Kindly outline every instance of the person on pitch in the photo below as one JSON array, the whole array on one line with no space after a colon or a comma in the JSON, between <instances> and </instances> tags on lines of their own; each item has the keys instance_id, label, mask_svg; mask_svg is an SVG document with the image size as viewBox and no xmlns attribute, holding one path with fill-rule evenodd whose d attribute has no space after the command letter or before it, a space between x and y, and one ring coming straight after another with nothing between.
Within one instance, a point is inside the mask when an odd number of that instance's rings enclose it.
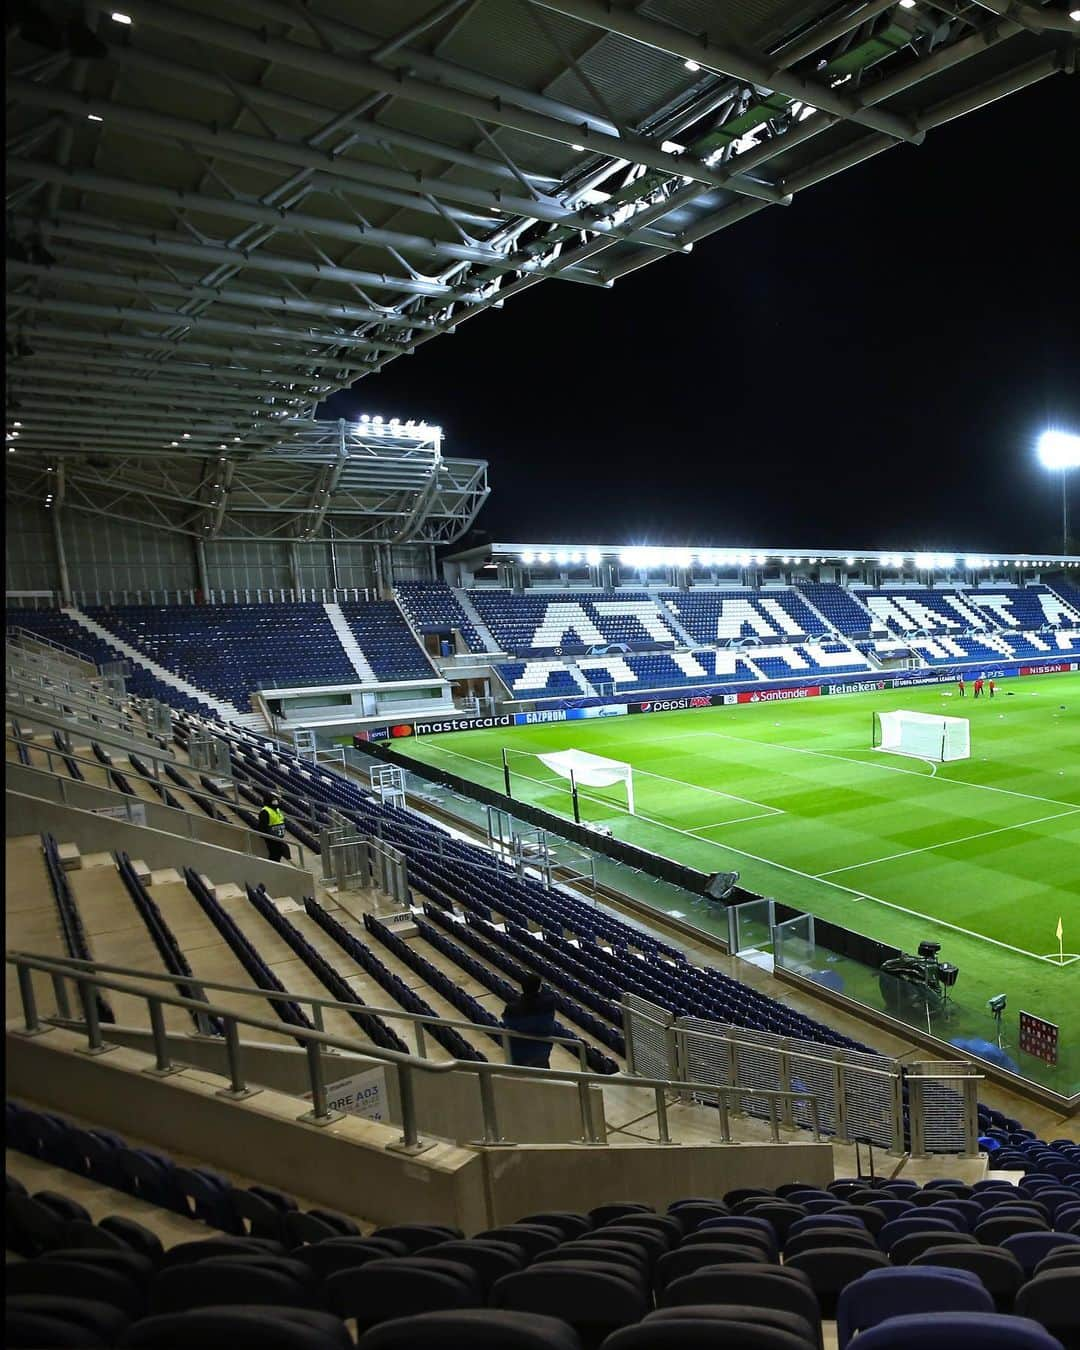
<instances>
[{"instance_id":1,"label":"person on pitch","mask_svg":"<svg viewBox=\"0 0 1080 1350\"><path fill-rule=\"evenodd\" d=\"M957 681L957 686L960 698L966 697L966 683L962 674Z\"/></svg>"}]
</instances>

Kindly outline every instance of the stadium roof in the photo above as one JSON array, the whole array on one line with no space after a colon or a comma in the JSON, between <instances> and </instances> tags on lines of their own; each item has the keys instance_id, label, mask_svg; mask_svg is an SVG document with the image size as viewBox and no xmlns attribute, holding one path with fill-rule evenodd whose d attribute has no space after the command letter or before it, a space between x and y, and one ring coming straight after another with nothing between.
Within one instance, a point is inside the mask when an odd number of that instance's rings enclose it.
<instances>
[{"instance_id":1,"label":"stadium roof","mask_svg":"<svg viewBox=\"0 0 1080 1350\"><path fill-rule=\"evenodd\" d=\"M706 568L713 567L724 569L771 566L864 565L892 570L936 571L1080 567L1080 558L1071 555L1037 554L981 554L920 550L814 549L791 547L680 547L575 543L517 543L491 542L454 553L447 561L469 562L503 560L531 567L599 565L604 560L637 570Z\"/></svg>"},{"instance_id":2,"label":"stadium roof","mask_svg":"<svg viewBox=\"0 0 1080 1350\"><path fill-rule=\"evenodd\" d=\"M598 287L700 240L897 144L916 144L942 123L1075 64L1078 24L1059 0L1044 6L1001 0L855 0L646 0L633 4L596 0L269 0L117 0L123 10L62 0L21 0L8 11L8 427L23 422L13 467L35 457L122 450L129 459L171 452L181 466L236 445L253 455L283 444L330 394L546 279Z\"/></svg>"}]
</instances>

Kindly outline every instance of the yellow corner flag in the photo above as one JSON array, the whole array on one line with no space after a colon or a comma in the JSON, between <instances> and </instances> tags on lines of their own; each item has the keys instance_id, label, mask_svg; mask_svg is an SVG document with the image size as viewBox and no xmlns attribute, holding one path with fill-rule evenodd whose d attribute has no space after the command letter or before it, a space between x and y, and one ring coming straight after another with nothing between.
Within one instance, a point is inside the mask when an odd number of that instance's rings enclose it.
<instances>
[{"instance_id":1,"label":"yellow corner flag","mask_svg":"<svg viewBox=\"0 0 1080 1350\"><path fill-rule=\"evenodd\" d=\"M1059 918L1055 936L1056 936L1060 943L1063 939L1063 922L1061 917L1059 915Z\"/></svg>"},{"instance_id":2,"label":"yellow corner flag","mask_svg":"<svg viewBox=\"0 0 1080 1350\"><path fill-rule=\"evenodd\" d=\"M1059 964L1064 965L1063 946L1063 925L1062 916L1059 917L1056 934L1059 944Z\"/></svg>"}]
</instances>

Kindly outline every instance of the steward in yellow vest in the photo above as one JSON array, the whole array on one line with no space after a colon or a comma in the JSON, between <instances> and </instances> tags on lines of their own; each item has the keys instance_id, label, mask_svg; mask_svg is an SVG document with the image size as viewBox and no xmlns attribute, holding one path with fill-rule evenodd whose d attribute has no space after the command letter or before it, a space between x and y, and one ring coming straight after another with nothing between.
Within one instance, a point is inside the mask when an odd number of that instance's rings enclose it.
<instances>
[{"instance_id":1,"label":"steward in yellow vest","mask_svg":"<svg viewBox=\"0 0 1080 1350\"><path fill-rule=\"evenodd\" d=\"M285 830L285 816L281 808L280 798L276 795L271 795L258 813L259 829L266 839L267 850L269 858L274 861L282 861L289 857L289 846L284 842Z\"/></svg>"}]
</instances>

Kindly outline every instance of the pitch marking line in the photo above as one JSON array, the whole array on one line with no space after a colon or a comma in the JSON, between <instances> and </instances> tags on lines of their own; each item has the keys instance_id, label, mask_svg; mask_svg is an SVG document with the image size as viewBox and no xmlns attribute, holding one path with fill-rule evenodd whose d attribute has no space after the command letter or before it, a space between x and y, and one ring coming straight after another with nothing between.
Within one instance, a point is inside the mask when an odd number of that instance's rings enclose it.
<instances>
[{"instance_id":1,"label":"pitch marking line","mask_svg":"<svg viewBox=\"0 0 1080 1350\"><path fill-rule=\"evenodd\" d=\"M898 766L854 759L848 756L793 746L784 743L733 736L729 734L711 731L704 731L693 736L706 736L740 743L829 759L855 765L860 767L916 776L925 781L1019 797L1029 800L1067 808L1080 809L1080 803L1063 801L980 783L971 783L958 779L942 779Z\"/></svg>"},{"instance_id":2,"label":"pitch marking line","mask_svg":"<svg viewBox=\"0 0 1080 1350\"><path fill-rule=\"evenodd\" d=\"M677 833L701 843L714 844L711 840L698 838L694 830L678 827L636 810L634 817L661 828ZM721 826L785 813L776 808L765 807L757 813L696 829L715 829ZM597 804L629 814L628 809L620 803L590 793L579 787L579 796ZM569 788L563 786L563 780L545 780L517 771L518 776L541 787L569 793ZM480 765L494 771L495 767L487 761L452 750L440 744L429 743L434 748L442 752ZM681 780L670 779L686 787L696 787ZM755 802L747 802L752 805L764 806Z\"/></svg>"},{"instance_id":3,"label":"pitch marking line","mask_svg":"<svg viewBox=\"0 0 1080 1350\"><path fill-rule=\"evenodd\" d=\"M639 818L728 854L735 854L802 878L833 888L862 900L869 900L910 916L988 943L1022 956L1055 965L1061 964L1055 959L1034 953L942 919L881 898L868 892L833 881L826 877L819 878L804 871L720 842L699 838L685 830L644 816ZM435 745L441 752L476 763L489 770L495 769L490 763L440 745ZM627 809L619 804L596 798L590 799L628 814ZM554 784L522 775L541 786L551 788ZM885 766L875 766L898 772L912 772ZM758 745L767 743L751 740L747 743ZM1074 804L1050 803L1071 806L1078 810ZM726 739L737 740L746 738L722 737ZM710 735L723 735L720 733L700 733ZM845 758L838 756L825 756L829 758ZM1010 790L990 789L1005 792ZM812 754L821 752L805 751ZM1024 796L1029 794L1012 794ZM1049 800L1039 798L1033 800Z\"/></svg>"},{"instance_id":4,"label":"pitch marking line","mask_svg":"<svg viewBox=\"0 0 1080 1350\"><path fill-rule=\"evenodd\" d=\"M635 776L645 776L686 787L730 800L740 802L758 808L762 814L785 814L782 809L734 794L703 785L641 769L631 764ZM510 749L510 753L533 758L538 756L533 752ZM445 749L445 747L439 746L436 748Z\"/></svg>"},{"instance_id":5,"label":"pitch marking line","mask_svg":"<svg viewBox=\"0 0 1080 1350\"><path fill-rule=\"evenodd\" d=\"M685 832L692 835L696 835L703 832L723 828L735 824L760 819L767 819L776 814L784 814L783 812L772 810L735 818L701 827L689 827Z\"/></svg>"},{"instance_id":6,"label":"pitch marking line","mask_svg":"<svg viewBox=\"0 0 1080 1350\"><path fill-rule=\"evenodd\" d=\"M907 850L863 862L859 862L828 870L817 875L818 880L838 873L871 866L890 861L944 848L1001 833L1025 828L1068 816L1080 814L1080 808L1074 808L1032 820L995 828L921 847Z\"/></svg>"}]
</instances>

